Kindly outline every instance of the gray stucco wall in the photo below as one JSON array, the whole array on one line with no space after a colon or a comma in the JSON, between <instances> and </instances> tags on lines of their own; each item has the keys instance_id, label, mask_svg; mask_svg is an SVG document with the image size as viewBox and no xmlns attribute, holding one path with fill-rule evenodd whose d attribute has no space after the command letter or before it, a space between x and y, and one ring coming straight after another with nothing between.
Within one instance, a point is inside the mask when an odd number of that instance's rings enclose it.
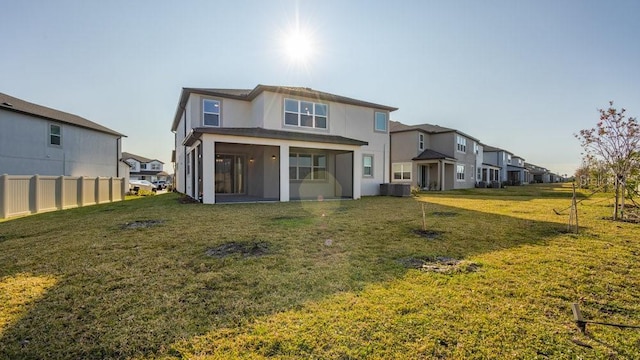
<instances>
[{"instance_id":1,"label":"gray stucco wall","mask_svg":"<svg viewBox=\"0 0 640 360\"><path fill-rule=\"evenodd\" d=\"M75 126L12 112L0 110L0 173L5 173L13 175L51 175L117 177L119 172L120 150L118 136L104 133ZM49 145L49 124L55 124L61 126L62 140L62 146Z\"/></svg>"}]
</instances>

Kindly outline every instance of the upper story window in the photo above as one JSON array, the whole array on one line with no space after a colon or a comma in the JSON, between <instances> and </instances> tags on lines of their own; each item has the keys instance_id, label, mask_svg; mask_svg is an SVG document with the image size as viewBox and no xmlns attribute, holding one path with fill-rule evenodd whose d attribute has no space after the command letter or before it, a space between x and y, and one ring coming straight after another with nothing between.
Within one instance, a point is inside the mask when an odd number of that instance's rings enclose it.
<instances>
[{"instance_id":1,"label":"upper story window","mask_svg":"<svg viewBox=\"0 0 640 360\"><path fill-rule=\"evenodd\" d=\"M387 118L387 114L383 112L378 112L377 110L374 114L374 130L380 132L386 132L387 130L387 125L388 123Z\"/></svg>"},{"instance_id":2,"label":"upper story window","mask_svg":"<svg viewBox=\"0 0 640 360\"><path fill-rule=\"evenodd\" d=\"M474 141L473 146L474 153L477 154L479 153L479 144L478 146L477 142Z\"/></svg>"},{"instance_id":3,"label":"upper story window","mask_svg":"<svg viewBox=\"0 0 640 360\"><path fill-rule=\"evenodd\" d=\"M58 146L62 146L62 139L61 126L59 125L53 124L49 124L49 145Z\"/></svg>"},{"instance_id":4,"label":"upper story window","mask_svg":"<svg viewBox=\"0 0 640 360\"><path fill-rule=\"evenodd\" d=\"M304 127L322 129L327 129L328 123L328 106L325 104L292 99L285 99L284 121L285 125Z\"/></svg>"},{"instance_id":5,"label":"upper story window","mask_svg":"<svg viewBox=\"0 0 640 360\"><path fill-rule=\"evenodd\" d=\"M418 146L420 151L424 150L425 146L424 139L424 134L420 133L418 135Z\"/></svg>"},{"instance_id":6,"label":"upper story window","mask_svg":"<svg viewBox=\"0 0 640 360\"><path fill-rule=\"evenodd\" d=\"M463 137L458 135L457 138L457 151L466 153L466 138Z\"/></svg>"},{"instance_id":7,"label":"upper story window","mask_svg":"<svg viewBox=\"0 0 640 360\"><path fill-rule=\"evenodd\" d=\"M151 169L154 170L162 170L162 168L161 164L155 163L151 163L150 166L151 164Z\"/></svg>"},{"instance_id":8,"label":"upper story window","mask_svg":"<svg viewBox=\"0 0 640 360\"><path fill-rule=\"evenodd\" d=\"M145 163L141 163L140 165L140 169L146 170L147 168L147 164Z\"/></svg>"},{"instance_id":9,"label":"upper story window","mask_svg":"<svg viewBox=\"0 0 640 360\"><path fill-rule=\"evenodd\" d=\"M203 99L203 126L209 126L220 127L220 101L216 100L208 99Z\"/></svg>"},{"instance_id":10,"label":"upper story window","mask_svg":"<svg viewBox=\"0 0 640 360\"><path fill-rule=\"evenodd\" d=\"M507 164L511 164L511 159L512 159L510 154L507 154L506 159L507 157Z\"/></svg>"}]
</instances>

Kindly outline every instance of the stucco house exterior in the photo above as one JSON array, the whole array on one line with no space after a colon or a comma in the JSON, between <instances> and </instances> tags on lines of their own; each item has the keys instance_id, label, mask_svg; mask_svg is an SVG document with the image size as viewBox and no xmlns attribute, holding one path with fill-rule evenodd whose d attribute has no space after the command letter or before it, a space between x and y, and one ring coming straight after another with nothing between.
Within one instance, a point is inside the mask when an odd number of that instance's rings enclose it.
<instances>
[{"instance_id":1,"label":"stucco house exterior","mask_svg":"<svg viewBox=\"0 0 640 360\"><path fill-rule=\"evenodd\" d=\"M389 116L396 108L301 87L257 85L254 89L223 89L183 88L171 128L175 135L175 186L178 191L209 204L238 201L284 201L308 199L346 198L358 199L362 196L379 194L380 184L389 182L390 153Z\"/></svg>"},{"instance_id":2,"label":"stucco house exterior","mask_svg":"<svg viewBox=\"0 0 640 360\"><path fill-rule=\"evenodd\" d=\"M146 180L152 182L158 180L167 180L168 173L164 172L164 163L156 159L151 159L127 152L122 152L122 160L130 165L130 180Z\"/></svg>"},{"instance_id":3,"label":"stucco house exterior","mask_svg":"<svg viewBox=\"0 0 640 360\"><path fill-rule=\"evenodd\" d=\"M0 92L0 174L19 175L79 176L96 177L125 177L129 167L121 161L121 140L125 135L79 116L26 101Z\"/></svg>"},{"instance_id":4,"label":"stucco house exterior","mask_svg":"<svg viewBox=\"0 0 640 360\"><path fill-rule=\"evenodd\" d=\"M422 189L433 190L445 190L471 188L475 187L479 172L476 170L482 166L483 158L483 149L478 139L457 130L430 124L407 125L393 120L390 125L391 151L391 181L398 183L407 183Z\"/></svg>"}]
</instances>

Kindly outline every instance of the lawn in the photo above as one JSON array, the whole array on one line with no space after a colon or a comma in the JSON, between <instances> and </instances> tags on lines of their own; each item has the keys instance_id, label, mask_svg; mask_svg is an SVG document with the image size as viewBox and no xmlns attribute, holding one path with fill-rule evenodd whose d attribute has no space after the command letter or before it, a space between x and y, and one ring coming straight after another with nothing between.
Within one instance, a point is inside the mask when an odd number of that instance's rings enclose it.
<instances>
[{"instance_id":1,"label":"lawn","mask_svg":"<svg viewBox=\"0 0 640 360\"><path fill-rule=\"evenodd\" d=\"M420 194L418 198L371 197L355 201L300 202L261 204L207 205L180 202L176 193L43 214L0 222L0 358L21 359L187 358L192 359L262 358L397 359L436 358L545 358L561 359L640 358L640 330L588 325L586 335L580 333L573 322L570 303L578 301L586 319L640 325L640 225L604 220L612 212L610 196L580 194L579 215L580 235L567 233L571 194L569 186L544 185ZM425 271L420 265L445 258L463 262L442 272ZM422 226L421 202L425 202L428 237L418 232Z\"/></svg>"}]
</instances>

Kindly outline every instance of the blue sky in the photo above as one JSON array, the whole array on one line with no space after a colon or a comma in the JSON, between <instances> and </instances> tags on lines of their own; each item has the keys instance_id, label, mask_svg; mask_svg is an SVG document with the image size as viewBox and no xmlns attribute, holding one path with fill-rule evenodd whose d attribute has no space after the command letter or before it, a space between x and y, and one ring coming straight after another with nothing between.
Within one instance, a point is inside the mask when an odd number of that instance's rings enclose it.
<instances>
[{"instance_id":1,"label":"blue sky","mask_svg":"<svg viewBox=\"0 0 640 360\"><path fill-rule=\"evenodd\" d=\"M165 161L168 170L173 141L170 127L182 87L253 88L258 84L302 86L401 108L390 117L407 124L429 123L458 129L490 145L501 147L555 172L571 174L580 163L580 147L572 134L595 125L598 119L597 109L607 106L610 99L633 116L640 116L640 1L571 1L567 0L509 1L338 1L334 0L210 1L64 1L1 0L0 92L82 116L127 135L122 150ZM282 36L297 23L311 35L314 55L304 63L295 63L282 51Z\"/></svg>"}]
</instances>

